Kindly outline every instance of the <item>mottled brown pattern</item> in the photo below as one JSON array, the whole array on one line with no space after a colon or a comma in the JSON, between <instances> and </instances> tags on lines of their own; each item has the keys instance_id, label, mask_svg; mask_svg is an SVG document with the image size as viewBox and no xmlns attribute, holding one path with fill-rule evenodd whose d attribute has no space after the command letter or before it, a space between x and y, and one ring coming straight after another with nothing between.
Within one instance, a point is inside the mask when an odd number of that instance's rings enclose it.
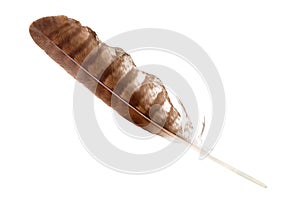
<instances>
[{"instance_id":1,"label":"mottled brown pattern","mask_svg":"<svg viewBox=\"0 0 300 200\"><path fill-rule=\"evenodd\" d=\"M152 105L159 105L151 112L161 112L167 114L166 123L162 124L159 120L155 122L164 127L163 131L167 130L175 134L181 134L181 125L175 122L180 121L180 114L173 106L163 85L159 79L153 75L141 71L136 68L130 56L121 49L110 47L101 42L90 28L82 26L78 21L62 16L56 16L42 18L32 23L29 30L33 39L50 57L64 68L69 73L80 82L93 92L108 105L113 107L120 115L139 126L151 132L154 132L153 126L143 127L152 123L149 117L149 111ZM126 99L128 95L127 91L133 92L130 98ZM171 106L166 108L162 107L165 103ZM104 84L99 84L94 78L101 81ZM138 77L145 79L137 81ZM123 98L122 102L119 97ZM130 104L134 109L129 106Z\"/></svg>"}]
</instances>

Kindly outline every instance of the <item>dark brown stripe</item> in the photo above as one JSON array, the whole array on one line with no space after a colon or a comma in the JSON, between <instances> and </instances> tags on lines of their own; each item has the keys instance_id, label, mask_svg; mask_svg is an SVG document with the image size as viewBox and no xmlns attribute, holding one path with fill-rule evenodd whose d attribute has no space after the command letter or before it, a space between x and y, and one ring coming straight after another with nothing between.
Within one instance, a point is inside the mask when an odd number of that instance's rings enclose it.
<instances>
[{"instance_id":1,"label":"dark brown stripe","mask_svg":"<svg viewBox=\"0 0 300 200\"><path fill-rule=\"evenodd\" d=\"M46 35L50 38L51 38L55 37L58 33L62 33L60 32L65 29L65 28L70 26L70 24L66 22L65 23L60 26L59 26L55 29L51 31L51 32Z\"/></svg>"},{"instance_id":2,"label":"dark brown stripe","mask_svg":"<svg viewBox=\"0 0 300 200\"><path fill-rule=\"evenodd\" d=\"M46 35L48 36L50 32L52 32L58 29L58 27L59 27L65 24L67 20L67 18L63 17L44 17L46 18L42 18L34 22L33 23L34 26L41 31Z\"/></svg>"},{"instance_id":3,"label":"dark brown stripe","mask_svg":"<svg viewBox=\"0 0 300 200\"><path fill-rule=\"evenodd\" d=\"M75 56L83 51L85 47L86 48L88 46L91 41L92 39L93 41L93 35L90 34L89 36L84 42L80 43L80 45L72 50L69 54L70 57L75 58Z\"/></svg>"},{"instance_id":4,"label":"dark brown stripe","mask_svg":"<svg viewBox=\"0 0 300 200\"><path fill-rule=\"evenodd\" d=\"M115 72L118 70L122 71L124 70L124 66L122 66L122 62L124 61L124 57L129 55L124 52L124 53L118 56L116 56L112 63L107 67L101 76L101 78L100 80L106 84L106 85L112 89L114 89L116 85L120 80L121 77L118 77L114 76ZM124 73L123 75L125 75Z\"/></svg>"},{"instance_id":5,"label":"dark brown stripe","mask_svg":"<svg viewBox=\"0 0 300 200\"><path fill-rule=\"evenodd\" d=\"M77 54L74 58L79 62L77 63L82 64L85 59L90 55L94 48L95 49L98 45L99 47L99 41L94 39L96 38L92 35L90 35L91 39L91 40L85 48L84 48L80 54Z\"/></svg>"},{"instance_id":6,"label":"dark brown stripe","mask_svg":"<svg viewBox=\"0 0 300 200\"><path fill-rule=\"evenodd\" d=\"M148 75L147 75L144 80L140 87L135 91L131 97L130 102L130 104L134 106L134 107L138 107L141 112L146 115L149 116L149 111L151 107L155 104L155 101L158 97L158 96L162 91L158 94L157 95L155 99L151 103L147 104L147 100L144 100L142 103L141 99L145 98L155 87L159 87L159 86L153 83L155 77ZM156 101L158 103L160 102ZM150 96L149 97L150 99ZM148 105L145 105L146 104Z\"/></svg>"},{"instance_id":7,"label":"dark brown stripe","mask_svg":"<svg viewBox=\"0 0 300 200\"><path fill-rule=\"evenodd\" d=\"M113 67L113 63L118 61L115 61L120 59L118 56L104 71L101 76L102 77L99 77L101 82L106 82L109 76L112 76L112 73L114 69ZM111 86L111 84L106 85L109 86ZM109 88L112 89L112 87Z\"/></svg>"},{"instance_id":8,"label":"dark brown stripe","mask_svg":"<svg viewBox=\"0 0 300 200\"><path fill-rule=\"evenodd\" d=\"M69 44L72 38L76 37L79 33L80 35L81 30L80 32L81 28L80 27L76 27L76 28L69 29L65 32L64 32L62 36L65 36L61 38L63 39L60 41L59 42L57 45L61 48L62 48L66 45L70 45Z\"/></svg>"},{"instance_id":9,"label":"dark brown stripe","mask_svg":"<svg viewBox=\"0 0 300 200\"><path fill-rule=\"evenodd\" d=\"M58 29L56 33L57 34L54 34L50 37L49 37L53 42L54 40L55 44L61 43L60 42L63 38L62 36L68 31L71 29L75 28L74 27L70 25L65 26L63 29Z\"/></svg>"}]
</instances>

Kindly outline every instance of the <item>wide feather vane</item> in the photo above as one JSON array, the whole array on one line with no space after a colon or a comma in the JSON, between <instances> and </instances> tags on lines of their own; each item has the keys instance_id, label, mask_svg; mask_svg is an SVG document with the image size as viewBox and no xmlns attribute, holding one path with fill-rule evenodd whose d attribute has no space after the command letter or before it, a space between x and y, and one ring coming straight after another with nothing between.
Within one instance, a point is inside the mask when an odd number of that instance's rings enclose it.
<instances>
[{"instance_id":1,"label":"wide feather vane","mask_svg":"<svg viewBox=\"0 0 300 200\"><path fill-rule=\"evenodd\" d=\"M108 105L118 112L123 117L149 132L164 136L169 135L178 137L190 143L193 137L193 128L184 108L181 108L181 113L174 107L169 97L168 93L161 80L153 75L139 70L135 65L129 54L120 48L111 47L100 41L94 31L87 27L83 26L77 21L64 16L54 16L52 17L45 17L33 22L30 27L30 34L35 42L39 46L55 61L77 80L84 85Z\"/></svg>"}]
</instances>

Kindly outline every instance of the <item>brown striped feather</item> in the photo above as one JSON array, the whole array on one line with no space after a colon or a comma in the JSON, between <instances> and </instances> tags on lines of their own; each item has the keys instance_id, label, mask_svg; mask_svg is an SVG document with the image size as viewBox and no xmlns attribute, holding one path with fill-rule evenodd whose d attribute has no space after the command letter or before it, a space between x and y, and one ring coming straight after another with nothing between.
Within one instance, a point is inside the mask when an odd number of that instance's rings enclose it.
<instances>
[{"instance_id":1,"label":"brown striped feather","mask_svg":"<svg viewBox=\"0 0 300 200\"><path fill-rule=\"evenodd\" d=\"M33 39L48 55L65 69L70 74L94 93L108 105L112 106L120 115L139 126L153 133L157 133L153 127L160 128L164 134L176 134L180 137L181 126L180 122L181 116L169 99L167 91L160 80L153 75L141 71L137 68L129 55L119 48L110 47L100 41L94 32L90 28L82 26L78 21L62 16L42 18L32 23L30 27L30 33ZM151 120L150 114L155 118Z\"/></svg>"}]
</instances>

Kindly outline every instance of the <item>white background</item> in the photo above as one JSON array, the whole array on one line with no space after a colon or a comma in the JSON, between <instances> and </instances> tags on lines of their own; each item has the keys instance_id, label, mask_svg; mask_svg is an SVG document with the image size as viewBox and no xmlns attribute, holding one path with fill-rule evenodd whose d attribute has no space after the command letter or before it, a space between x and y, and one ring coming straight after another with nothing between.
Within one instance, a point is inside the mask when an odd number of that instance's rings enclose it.
<instances>
[{"instance_id":1,"label":"white background","mask_svg":"<svg viewBox=\"0 0 300 200\"><path fill-rule=\"evenodd\" d=\"M2 59L0 85L0 199L115 199L119 198L144 199L299 199L299 173L300 130L299 126L300 100L299 90L300 60L300 15L298 1L255 1L185 1L88 1L15 1L3 2L0 9L1 17L1 43L0 54ZM145 175L131 175L118 173L101 165L90 156L80 142L74 126L72 107L74 80L38 48L29 36L28 29L31 22L42 16L63 14L76 19L93 28L103 41L122 32L147 27L170 29L186 35L201 45L214 61L222 78L225 87L227 112L223 135L212 154L260 179L267 184L268 188L264 189L241 178L208 160L198 161L196 152L190 151L171 167L157 173Z\"/></svg>"}]
</instances>

